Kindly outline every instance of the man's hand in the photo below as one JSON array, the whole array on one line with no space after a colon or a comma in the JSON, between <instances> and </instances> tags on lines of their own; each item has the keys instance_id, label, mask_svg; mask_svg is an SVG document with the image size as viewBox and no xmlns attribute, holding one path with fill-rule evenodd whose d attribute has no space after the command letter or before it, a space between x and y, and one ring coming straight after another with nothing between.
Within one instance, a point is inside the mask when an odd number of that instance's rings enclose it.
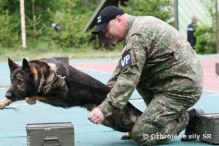
<instances>
[{"instance_id":1,"label":"man's hand","mask_svg":"<svg viewBox=\"0 0 219 146\"><path fill-rule=\"evenodd\" d=\"M94 108L90 113L88 119L92 122L96 124L100 124L104 119L104 115L100 109L98 108Z\"/></svg>"}]
</instances>

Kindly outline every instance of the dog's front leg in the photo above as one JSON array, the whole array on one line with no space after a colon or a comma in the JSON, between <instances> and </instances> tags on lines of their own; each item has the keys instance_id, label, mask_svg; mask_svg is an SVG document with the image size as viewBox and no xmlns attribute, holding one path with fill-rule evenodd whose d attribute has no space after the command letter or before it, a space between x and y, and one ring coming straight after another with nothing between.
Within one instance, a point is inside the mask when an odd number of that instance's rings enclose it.
<instances>
[{"instance_id":1,"label":"dog's front leg","mask_svg":"<svg viewBox=\"0 0 219 146\"><path fill-rule=\"evenodd\" d=\"M31 96L33 97L26 97L25 100L27 103L31 105L36 104L36 100L37 100L35 96Z\"/></svg>"},{"instance_id":2,"label":"dog's front leg","mask_svg":"<svg viewBox=\"0 0 219 146\"><path fill-rule=\"evenodd\" d=\"M12 100L8 99L9 98L5 98L1 100L0 103L0 109L2 109L11 103L12 103Z\"/></svg>"},{"instance_id":3,"label":"dog's front leg","mask_svg":"<svg viewBox=\"0 0 219 146\"><path fill-rule=\"evenodd\" d=\"M46 97L45 96L35 95L34 96L28 97L25 98L25 101L29 104L31 105L36 104L36 101L39 100L41 101L46 99ZM47 98L48 98L48 97L47 96Z\"/></svg>"}]
</instances>

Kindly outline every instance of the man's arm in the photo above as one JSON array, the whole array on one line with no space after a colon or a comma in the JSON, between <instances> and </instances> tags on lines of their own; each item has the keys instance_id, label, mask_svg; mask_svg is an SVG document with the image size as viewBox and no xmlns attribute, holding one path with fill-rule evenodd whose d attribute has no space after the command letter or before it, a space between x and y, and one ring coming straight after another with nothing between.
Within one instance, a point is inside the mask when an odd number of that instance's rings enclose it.
<instances>
[{"instance_id":1,"label":"man's arm","mask_svg":"<svg viewBox=\"0 0 219 146\"><path fill-rule=\"evenodd\" d=\"M108 80L107 85L108 87L112 88L116 83L118 76L120 72L120 70L118 64L117 65L117 66L114 71L110 80Z\"/></svg>"},{"instance_id":2,"label":"man's arm","mask_svg":"<svg viewBox=\"0 0 219 146\"><path fill-rule=\"evenodd\" d=\"M146 60L146 53L141 42L138 37L134 36L126 45L126 49L123 54L121 58L117 67L118 70L119 68L119 72L115 73L116 77L113 76L112 79L117 79L112 82L113 84L111 91L108 93L107 97L98 107L104 114L106 116L110 115L112 112L113 108L122 109L127 103L131 95L138 83L141 75L142 70Z\"/></svg>"}]
</instances>

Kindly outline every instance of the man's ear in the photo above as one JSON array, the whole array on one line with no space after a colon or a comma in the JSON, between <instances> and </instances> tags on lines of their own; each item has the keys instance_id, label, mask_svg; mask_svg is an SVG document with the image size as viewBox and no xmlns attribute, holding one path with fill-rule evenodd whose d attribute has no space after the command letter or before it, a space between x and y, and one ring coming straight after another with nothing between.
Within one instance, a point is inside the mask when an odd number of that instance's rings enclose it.
<instances>
[{"instance_id":1,"label":"man's ear","mask_svg":"<svg viewBox=\"0 0 219 146\"><path fill-rule=\"evenodd\" d=\"M9 58L8 59L8 65L10 69L10 73L12 73L15 69L19 67L19 65L17 64Z\"/></svg>"},{"instance_id":2,"label":"man's ear","mask_svg":"<svg viewBox=\"0 0 219 146\"><path fill-rule=\"evenodd\" d=\"M116 18L117 21L120 22L121 22L121 15L117 15Z\"/></svg>"}]
</instances>

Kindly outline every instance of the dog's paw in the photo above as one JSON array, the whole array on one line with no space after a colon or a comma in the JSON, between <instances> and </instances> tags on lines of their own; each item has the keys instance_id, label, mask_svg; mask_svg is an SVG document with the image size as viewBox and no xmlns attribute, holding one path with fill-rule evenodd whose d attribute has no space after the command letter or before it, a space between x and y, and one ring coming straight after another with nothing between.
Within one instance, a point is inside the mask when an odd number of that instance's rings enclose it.
<instances>
[{"instance_id":1,"label":"dog's paw","mask_svg":"<svg viewBox=\"0 0 219 146\"><path fill-rule=\"evenodd\" d=\"M129 131L128 133L127 133L121 137L121 140L127 140L131 139L131 135Z\"/></svg>"},{"instance_id":2,"label":"dog's paw","mask_svg":"<svg viewBox=\"0 0 219 146\"><path fill-rule=\"evenodd\" d=\"M5 107L1 102L0 105L0 109L3 109Z\"/></svg>"},{"instance_id":3,"label":"dog's paw","mask_svg":"<svg viewBox=\"0 0 219 146\"><path fill-rule=\"evenodd\" d=\"M12 100L5 98L6 99L2 99L0 102L0 109L3 109L4 108L12 102Z\"/></svg>"},{"instance_id":4,"label":"dog's paw","mask_svg":"<svg viewBox=\"0 0 219 146\"><path fill-rule=\"evenodd\" d=\"M36 98L32 97L31 98L27 97L26 96L25 100L27 103L31 105L36 104Z\"/></svg>"}]
</instances>

